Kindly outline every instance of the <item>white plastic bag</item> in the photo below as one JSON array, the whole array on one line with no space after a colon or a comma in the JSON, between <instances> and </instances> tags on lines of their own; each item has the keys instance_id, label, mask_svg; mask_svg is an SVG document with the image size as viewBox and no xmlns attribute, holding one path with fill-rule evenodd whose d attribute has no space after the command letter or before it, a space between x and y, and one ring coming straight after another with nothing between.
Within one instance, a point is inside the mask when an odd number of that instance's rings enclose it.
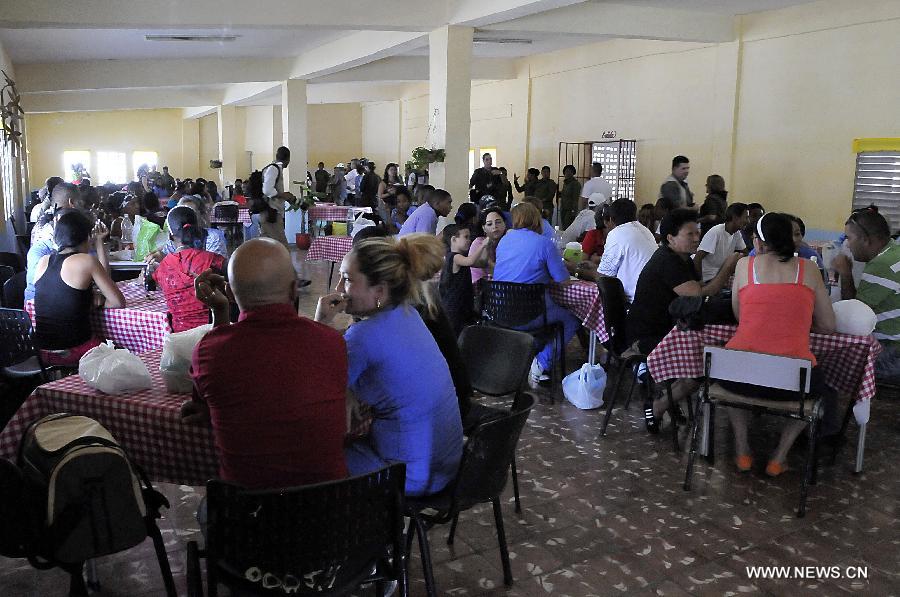
<instances>
[{"instance_id":1,"label":"white plastic bag","mask_svg":"<svg viewBox=\"0 0 900 597\"><path fill-rule=\"evenodd\" d=\"M192 381L190 373L190 368L194 348L208 331L212 329L211 323L181 332L169 333L164 337L162 353L160 364L160 370L168 391L172 393L190 393L192 389Z\"/></svg>"},{"instance_id":2,"label":"white plastic bag","mask_svg":"<svg viewBox=\"0 0 900 597\"><path fill-rule=\"evenodd\" d=\"M562 382L563 392L566 399L579 409L586 410L595 409L603 406L603 396L607 379L606 371L599 365L592 365L586 362L580 369L573 372L565 377Z\"/></svg>"},{"instance_id":3,"label":"white plastic bag","mask_svg":"<svg viewBox=\"0 0 900 597\"><path fill-rule=\"evenodd\" d=\"M117 394L146 389L151 387L151 379L149 371L141 359L126 349L115 349L111 340L84 353L79 362L79 375L89 386L108 394Z\"/></svg>"}]
</instances>

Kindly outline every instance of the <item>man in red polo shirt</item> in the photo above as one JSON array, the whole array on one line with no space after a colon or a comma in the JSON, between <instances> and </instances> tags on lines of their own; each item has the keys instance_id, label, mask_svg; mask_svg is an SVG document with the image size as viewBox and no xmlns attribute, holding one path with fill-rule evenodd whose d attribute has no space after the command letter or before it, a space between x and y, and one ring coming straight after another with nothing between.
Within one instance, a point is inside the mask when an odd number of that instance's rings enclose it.
<instances>
[{"instance_id":1,"label":"man in red polo shirt","mask_svg":"<svg viewBox=\"0 0 900 597\"><path fill-rule=\"evenodd\" d=\"M219 460L221 478L252 488L290 487L342 478L347 475L343 451L346 422L347 353L343 337L335 330L298 315L293 306L298 284L289 253L282 244L268 238L248 241L236 250L228 264L228 278L241 314L238 323L229 324L225 279L207 270L195 282L197 297L212 308L214 328L198 343L193 356L194 399L183 406L183 416L190 421L210 421Z\"/></svg>"}]
</instances>

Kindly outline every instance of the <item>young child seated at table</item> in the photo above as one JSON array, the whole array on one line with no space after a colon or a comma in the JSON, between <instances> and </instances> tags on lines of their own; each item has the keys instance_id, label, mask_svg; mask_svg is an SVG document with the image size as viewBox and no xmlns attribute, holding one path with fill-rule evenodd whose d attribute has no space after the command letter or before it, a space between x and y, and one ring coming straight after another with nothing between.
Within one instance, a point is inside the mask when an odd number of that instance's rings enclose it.
<instances>
[{"instance_id":1,"label":"young child seated at table","mask_svg":"<svg viewBox=\"0 0 900 597\"><path fill-rule=\"evenodd\" d=\"M446 250L445 262L441 272L439 287L441 302L457 337L464 327L475 322L474 295L470 267L482 261L486 245L481 243L475 251L470 253L471 237L469 228L452 223L443 229L442 234Z\"/></svg>"},{"instance_id":2,"label":"young child seated at table","mask_svg":"<svg viewBox=\"0 0 900 597\"><path fill-rule=\"evenodd\" d=\"M175 250L163 259L152 275L166 299L171 318L172 332L178 332L188 330L209 323L209 309L196 298L194 291L194 279L203 272L211 268L215 273L222 274L225 270L225 258L218 254L200 248L204 245L203 235L196 212L188 206L180 205L171 210L166 218Z\"/></svg>"},{"instance_id":3,"label":"young child seated at table","mask_svg":"<svg viewBox=\"0 0 900 597\"><path fill-rule=\"evenodd\" d=\"M125 298L109 276L103 240L109 232L100 221L95 227L86 215L78 210L70 209L59 216L54 232L54 239L58 249L38 262L35 272L35 339L46 365L76 366L84 353L102 342L93 335L90 323L90 311L95 298L92 285L96 284L108 308L120 308L125 306ZM92 233L99 259L89 254Z\"/></svg>"}]
</instances>

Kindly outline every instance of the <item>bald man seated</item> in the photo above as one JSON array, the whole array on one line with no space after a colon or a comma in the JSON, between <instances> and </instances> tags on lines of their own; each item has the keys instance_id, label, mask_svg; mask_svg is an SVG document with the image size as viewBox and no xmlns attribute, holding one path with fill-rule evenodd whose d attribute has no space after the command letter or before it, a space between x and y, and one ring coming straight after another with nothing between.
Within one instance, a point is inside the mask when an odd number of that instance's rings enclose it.
<instances>
[{"instance_id":1,"label":"bald man seated","mask_svg":"<svg viewBox=\"0 0 900 597\"><path fill-rule=\"evenodd\" d=\"M228 264L228 280L208 270L195 279L196 297L212 309L214 328L197 344L193 356L194 397L182 407L182 417L188 422L211 425L219 460L220 478L253 488L282 488L344 478L347 474L342 445L346 431L345 396L348 371L346 347L342 336L333 329L298 315L293 307L298 285L288 249L273 239L254 239L238 247ZM242 313L236 323L229 324L229 288Z\"/></svg>"}]
</instances>

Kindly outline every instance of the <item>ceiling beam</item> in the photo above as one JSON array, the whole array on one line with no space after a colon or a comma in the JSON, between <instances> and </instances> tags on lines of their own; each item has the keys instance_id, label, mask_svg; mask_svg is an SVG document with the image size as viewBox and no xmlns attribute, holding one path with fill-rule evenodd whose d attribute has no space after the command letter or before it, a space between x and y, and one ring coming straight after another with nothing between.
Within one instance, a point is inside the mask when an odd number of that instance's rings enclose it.
<instances>
[{"instance_id":1,"label":"ceiling beam","mask_svg":"<svg viewBox=\"0 0 900 597\"><path fill-rule=\"evenodd\" d=\"M205 29L225 31L235 28L300 28L362 30L429 31L446 22L446 4L439 0L381 0L371 8L355 0L267 0L263 3L240 0L158 0L154 2L136 2L132 0L96 0L74 3L65 0L4 0L0 18L0 27L6 28L125 29L159 30L172 29Z\"/></svg>"},{"instance_id":2,"label":"ceiling beam","mask_svg":"<svg viewBox=\"0 0 900 597\"><path fill-rule=\"evenodd\" d=\"M481 27L479 31L517 35L555 35L608 36L625 38L716 43L733 41L735 37L734 20L732 16L705 12L597 2L588 2Z\"/></svg>"},{"instance_id":3,"label":"ceiling beam","mask_svg":"<svg viewBox=\"0 0 900 597\"><path fill-rule=\"evenodd\" d=\"M182 108L218 105L222 103L224 90L219 88L146 88L144 89L114 89L95 91L70 91L54 93L38 93L22 94L22 106L26 113L84 111L99 111L129 109Z\"/></svg>"},{"instance_id":4,"label":"ceiling beam","mask_svg":"<svg viewBox=\"0 0 900 597\"><path fill-rule=\"evenodd\" d=\"M552 10L572 5L581 4L585 0L493 0L489 3L482 0L448 0L449 12L448 24L478 27Z\"/></svg>"},{"instance_id":5,"label":"ceiling beam","mask_svg":"<svg viewBox=\"0 0 900 597\"><path fill-rule=\"evenodd\" d=\"M339 40L325 43L296 57L291 69L290 78L310 79L334 73L407 51L427 46L429 36L418 33L360 31L348 35Z\"/></svg>"},{"instance_id":6,"label":"ceiling beam","mask_svg":"<svg viewBox=\"0 0 900 597\"><path fill-rule=\"evenodd\" d=\"M357 82L371 81L376 82L424 81L429 80L429 61L427 56L393 56L349 69L312 79L310 83ZM500 80L517 78L515 60L502 58L481 58L472 62L472 80Z\"/></svg>"}]
</instances>

